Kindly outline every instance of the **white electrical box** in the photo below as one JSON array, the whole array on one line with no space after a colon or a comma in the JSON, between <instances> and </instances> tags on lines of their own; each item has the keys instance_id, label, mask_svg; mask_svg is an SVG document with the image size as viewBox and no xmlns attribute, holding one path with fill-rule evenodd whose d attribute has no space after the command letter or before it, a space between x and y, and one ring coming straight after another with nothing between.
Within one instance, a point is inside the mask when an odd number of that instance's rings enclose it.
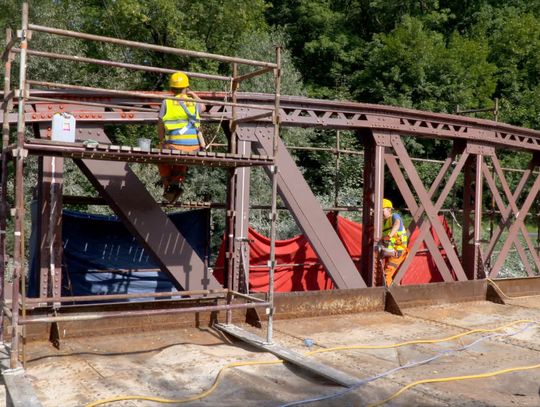
<instances>
[{"instance_id":1,"label":"white electrical box","mask_svg":"<svg viewBox=\"0 0 540 407\"><path fill-rule=\"evenodd\" d=\"M55 141L68 142L74 142L75 140L76 121L74 116L68 113L57 113L53 115L52 122L52 131L51 140Z\"/></svg>"}]
</instances>

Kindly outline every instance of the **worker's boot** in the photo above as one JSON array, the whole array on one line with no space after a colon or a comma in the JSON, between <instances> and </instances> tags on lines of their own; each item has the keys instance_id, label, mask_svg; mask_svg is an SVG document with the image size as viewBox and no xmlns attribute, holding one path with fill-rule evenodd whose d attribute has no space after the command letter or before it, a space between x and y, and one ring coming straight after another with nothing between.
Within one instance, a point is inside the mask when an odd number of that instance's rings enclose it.
<instances>
[{"instance_id":1,"label":"worker's boot","mask_svg":"<svg viewBox=\"0 0 540 407\"><path fill-rule=\"evenodd\" d=\"M176 202L180 197L183 191L182 185L180 184L172 183L165 188L164 192L163 197L168 203L172 204Z\"/></svg>"}]
</instances>

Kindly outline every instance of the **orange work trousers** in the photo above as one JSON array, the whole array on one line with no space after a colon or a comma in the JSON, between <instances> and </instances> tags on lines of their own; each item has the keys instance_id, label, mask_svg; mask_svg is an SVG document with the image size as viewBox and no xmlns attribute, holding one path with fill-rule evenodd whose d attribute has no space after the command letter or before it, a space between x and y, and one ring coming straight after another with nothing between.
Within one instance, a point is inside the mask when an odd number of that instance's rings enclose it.
<instances>
[{"instance_id":1,"label":"orange work trousers","mask_svg":"<svg viewBox=\"0 0 540 407\"><path fill-rule=\"evenodd\" d=\"M187 174L188 167L185 165L158 164L158 168L162 181L164 188L166 188L171 184L178 184L183 183ZM180 150L188 152L198 151L201 148L197 145L191 146L187 146L172 144L163 144L162 147L164 149L169 149Z\"/></svg>"},{"instance_id":2,"label":"orange work trousers","mask_svg":"<svg viewBox=\"0 0 540 407\"><path fill-rule=\"evenodd\" d=\"M387 288L391 285L396 274L400 266L407 256L408 252L408 249L404 249L399 257L389 257L385 259L384 270L384 276Z\"/></svg>"}]
</instances>

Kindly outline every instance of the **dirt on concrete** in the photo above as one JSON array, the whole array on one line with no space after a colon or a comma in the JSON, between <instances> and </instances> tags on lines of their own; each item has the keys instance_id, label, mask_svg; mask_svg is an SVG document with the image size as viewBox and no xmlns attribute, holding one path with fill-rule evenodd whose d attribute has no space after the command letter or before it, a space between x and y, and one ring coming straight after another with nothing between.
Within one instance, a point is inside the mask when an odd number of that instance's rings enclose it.
<instances>
[{"instance_id":1,"label":"dirt on concrete","mask_svg":"<svg viewBox=\"0 0 540 407\"><path fill-rule=\"evenodd\" d=\"M424 379L471 375L540 364L540 324L520 322L495 332L471 334L458 339L437 343L408 345L395 348L341 350L308 356L362 380L446 352L443 356L431 362L394 371L386 376L348 390L290 364L256 365L231 368L224 372L215 390L202 400L166 405L247 406L279 406L294 401L338 395L308 404L326 406L364 406L383 400L408 384ZM238 341L234 342L219 332L209 328L169 331L65 340L58 351L46 343L34 343L27 346L27 373L43 406L82 406L95 401L112 397L138 395L170 399L180 399L196 395L210 388L222 367L232 362L278 360L275 356L259 351ZM477 328L493 328L521 320L540 321L540 297L512 301L505 305L488 302L474 302L404 309L404 317L382 312L274 321L274 341L296 352L305 353L313 350L362 345L385 345L423 339L445 338ZM540 406L540 369L531 369L488 378L421 384L408 389L386 405L394 406ZM126 400L107 404L111 406L152 406L165 405L148 401ZM244 326L245 329L265 337L265 330ZM452 351L477 341L481 340L466 350ZM305 339L311 339L313 346L307 348Z\"/></svg>"}]
</instances>

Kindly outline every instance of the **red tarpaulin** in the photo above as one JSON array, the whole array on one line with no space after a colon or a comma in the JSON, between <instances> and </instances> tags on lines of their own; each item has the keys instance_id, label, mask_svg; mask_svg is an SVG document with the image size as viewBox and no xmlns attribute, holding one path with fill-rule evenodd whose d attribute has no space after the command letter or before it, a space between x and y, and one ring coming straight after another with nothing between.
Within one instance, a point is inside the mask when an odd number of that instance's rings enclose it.
<instances>
[{"instance_id":1,"label":"red tarpaulin","mask_svg":"<svg viewBox=\"0 0 540 407\"><path fill-rule=\"evenodd\" d=\"M275 292L284 292L334 289L334 284L319 261L318 257L304 235L299 235L290 239L284 240L276 240ZM270 239L249 228L250 269L249 278L251 292L265 292L268 288L268 265L270 246ZM419 250L401 282L404 285L443 281L441 276L431 256L427 251L425 243L422 243ZM360 269L362 232L362 225L339 216L329 214L329 218L343 243L358 269ZM224 245L222 244L216 263L214 275L223 284ZM444 216L438 217L450 238L451 232ZM419 232L416 228L409 240L409 247L413 244ZM431 228L431 233L437 245L440 243L439 238ZM446 253L441 249L442 256L446 261Z\"/></svg>"}]
</instances>

